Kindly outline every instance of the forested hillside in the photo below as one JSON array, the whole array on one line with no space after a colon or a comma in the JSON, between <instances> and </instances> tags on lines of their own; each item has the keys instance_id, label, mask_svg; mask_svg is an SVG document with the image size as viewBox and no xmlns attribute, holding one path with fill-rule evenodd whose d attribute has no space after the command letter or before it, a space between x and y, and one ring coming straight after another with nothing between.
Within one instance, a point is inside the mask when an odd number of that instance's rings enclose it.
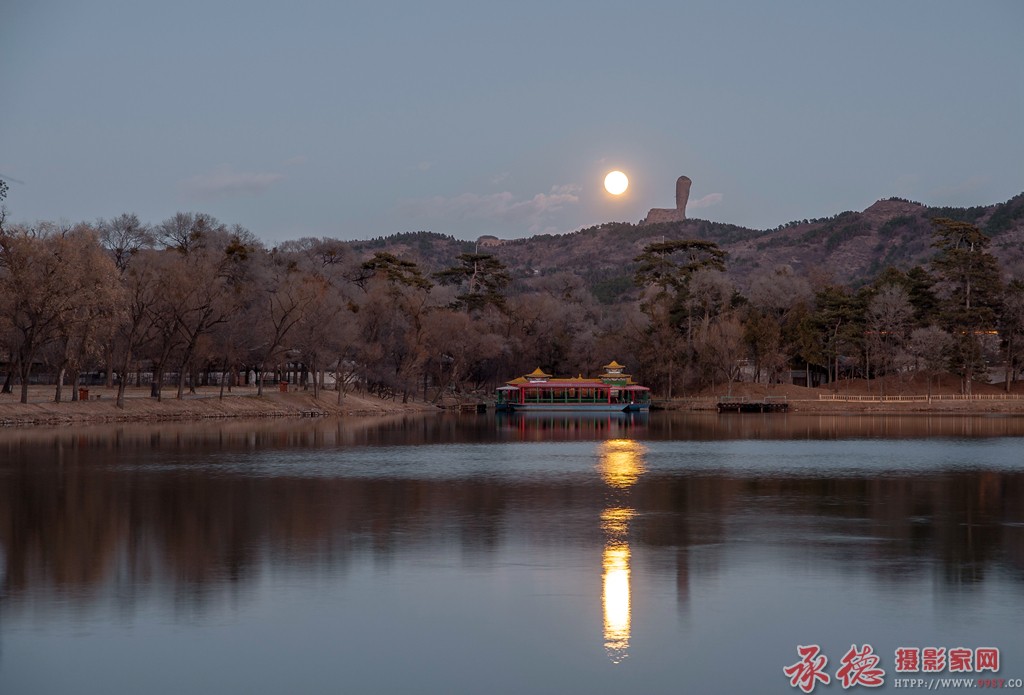
<instances>
[{"instance_id":1,"label":"forested hillside","mask_svg":"<svg viewBox=\"0 0 1024 695\"><path fill-rule=\"evenodd\" d=\"M700 220L654 225L610 223L568 234L504 241L489 236L470 242L433 232L406 233L362 241L305 237L269 248L247 230L201 213L181 213L152 225L129 213L98 222L10 224L0 208L0 369L5 393L38 382L53 383L56 401L85 374L106 380L122 403L126 383L151 383L154 396L173 383L177 398L194 385L294 375L311 391L361 389L389 397L431 400L487 395L499 383L539 367L556 374L590 373L614 358L662 397L740 382L821 384L845 377L931 380L954 373L967 393L973 384L999 379L1009 390L1024 368L1024 201L1024 194L999 205L942 210L899 199L882 200L865 210L758 231Z\"/></svg>"},{"instance_id":2,"label":"forested hillside","mask_svg":"<svg viewBox=\"0 0 1024 695\"><path fill-rule=\"evenodd\" d=\"M757 230L697 219L682 222L647 225L610 223L562 235L543 235L501 242L484 249L505 262L515 278L563 272L577 274L602 301L612 303L622 294L633 290L633 259L651 242L667 239L700 239L714 242L729 254L727 274L741 288L749 286L750 278L758 272L788 265L797 273L825 281L858 286L869 283L888 267L904 269L927 264L933 253L930 219L947 218L972 223L992 239L991 251L1006 272L1018 276L1024 275L1024 192L1002 204L964 208L935 208L896 198L878 201L862 212L845 211L828 218L794 221L770 230ZM380 249L414 258L428 268L442 267L453 250L470 251L473 244L437 234L422 232L385 237L369 242L354 242L351 247L361 254Z\"/></svg>"}]
</instances>

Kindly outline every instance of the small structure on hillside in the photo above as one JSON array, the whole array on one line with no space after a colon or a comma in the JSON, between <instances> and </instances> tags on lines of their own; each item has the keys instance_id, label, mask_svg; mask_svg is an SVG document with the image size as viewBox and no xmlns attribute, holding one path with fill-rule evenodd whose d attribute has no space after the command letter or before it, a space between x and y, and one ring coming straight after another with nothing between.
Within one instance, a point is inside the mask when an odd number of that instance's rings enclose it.
<instances>
[{"instance_id":1,"label":"small structure on hillside","mask_svg":"<svg viewBox=\"0 0 1024 695\"><path fill-rule=\"evenodd\" d=\"M484 235L479 237L476 243L478 248L494 248L503 245L504 241L497 237L492 235Z\"/></svg>"}]
</instances>

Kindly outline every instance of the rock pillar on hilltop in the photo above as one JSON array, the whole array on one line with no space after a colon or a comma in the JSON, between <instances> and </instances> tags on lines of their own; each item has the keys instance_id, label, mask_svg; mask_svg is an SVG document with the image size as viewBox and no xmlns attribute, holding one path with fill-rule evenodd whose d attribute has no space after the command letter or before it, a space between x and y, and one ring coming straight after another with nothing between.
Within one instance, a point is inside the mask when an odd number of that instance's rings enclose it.
<instances>
[{"instance_id":1,"label":"rock pillar on hilltop","mask_svg":"<svg viewBox=\"0 0 1024 695\"><path fill-rule=\"evenodd\" d=\"M685 213L692 181L688 176L681 176L677 179L676 186L676 209L680 214L680 219L685 219Z\"/></svg>"},{"instance_id":2,"label":"rock pillar on hilltop","mask_svg":"<svg viewBox=\"0 0 1024 695\"><path fill-rule=\"evenodd\" d=\"M640 224L650 224L670 222L681 222L686 220L686 211L692 180L686 176L680 176L676 183L676 208L654 208L650 209L645 219L641 220Z\"/></svg>"}]
</instances>

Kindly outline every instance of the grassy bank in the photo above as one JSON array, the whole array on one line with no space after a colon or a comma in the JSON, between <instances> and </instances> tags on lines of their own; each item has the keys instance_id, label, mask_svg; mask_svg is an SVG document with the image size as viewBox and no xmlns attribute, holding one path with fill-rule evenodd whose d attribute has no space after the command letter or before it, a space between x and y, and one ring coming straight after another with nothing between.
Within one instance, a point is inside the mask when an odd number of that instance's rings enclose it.
<instances>
[{"instance_id":1,"label":"grassy bank","mask_svg":"<svg viewBox=\"0 0 1024 695\"><path fill-rule=\"evenodd\" d=\"M149 388L127 390L124 409L115 407L116 389L89 387L89 400L53 403L54 386L33 386L29 392L29 403L19 403L19 394L0 394L0 426L56 425L82 423L141 422L235 418L261 418L341 415L364 415L411 412L436 412L436 407L421 403L403 403L399 400L383 400L372 396L347 394L339 405L335 392L322 392L320 399L314 399L311 391L282 393L265 389L263 396L257 396L255 389L236 388L222 398L218 388L201 388L177 401L173 389L166 390L162 401L149 396ZM70 389L65 388L65 396L70 398Z\"/></svg>"}]
</instances>

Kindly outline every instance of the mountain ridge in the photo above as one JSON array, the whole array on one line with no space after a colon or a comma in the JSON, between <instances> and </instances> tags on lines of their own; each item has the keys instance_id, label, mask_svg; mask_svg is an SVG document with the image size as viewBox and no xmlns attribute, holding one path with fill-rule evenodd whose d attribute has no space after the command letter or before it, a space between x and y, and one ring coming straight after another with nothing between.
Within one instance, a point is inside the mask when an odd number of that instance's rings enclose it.
<instances>
[{"instance_id":1,"label":"mountain ridge","mask_svg":"<svg viewBox=\"0 0 1024 695\"><path fill-rule=\"evenodd\" d=\"M1003 203L963 208L929 206L897 197L879 200L861 211L844 211L827 218L796 220L771 229L759 230L694 218L683 221L647 224L610 222L564 234L545 234L508 241L485 235L473 242L433 232L409 232L367 241L347 242L357 254L369 256L375 251L385 251L414 260L430 273L452 264L459 253L491 253L505 264L514 278L525 280L532 277L568 272L580 276L601 301L613 300L615 295L630 290L634 259L647 244L665 239L699 239L713 242L728 253L727 274L742 289L753 274L787 265L795 272L827 281L856 286L867 283L888 267L907 269L915 265L927 265L933 255L931 219L944 217L974 223L992 239L990 249L1008 275L1024 278L1024 192Z\"/></svg>"}]
</instances>

